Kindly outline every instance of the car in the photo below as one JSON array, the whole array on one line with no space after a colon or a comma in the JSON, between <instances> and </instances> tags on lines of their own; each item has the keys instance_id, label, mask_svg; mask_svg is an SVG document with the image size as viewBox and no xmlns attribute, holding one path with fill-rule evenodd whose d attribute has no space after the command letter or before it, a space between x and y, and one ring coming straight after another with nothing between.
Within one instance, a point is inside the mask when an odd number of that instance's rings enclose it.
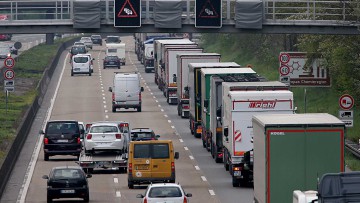
<instances>
[{"instance_id":1,"label":"car","mask_svg":"<svg viewBox=\"0 0 360 203\"><path fill-rule=\"evenodd\" d=\"M3 46L1 47L0 48L0 59L6 59L7 57L11 57L11 51L9 47L7 46Z\"/></svg>"},{"instance_id":2,"label":"car","mask_svg":"<svg viewBox=\"0 0 360 203\"><path fill-rule=\"evenodd\" d=\"M153 184L149 184L147 188L144 195L143 194L139 194L135 197L140 198L142 198L142 203L161 202L182 203L189 203L189 197L193 197L191 193L185 193L185 192L180 184L168 183L157 183Z\"/></svg>"},{"instance_id":3,"label":"car","mask_svg":"<svg viewBox=\"0 0 360 203\"><path fill-rule=\"evenodd\" d=\"M85 46L85 43L83 42L78 41L74 42L75 47L77 45L81 45Z\"/></svg>"},{"instance_id":4,"label":"car","mask_svg":"<svg viewBox=\"0 0 360 203\"><path fill-rule=\"evenodd\" d=\"M88 48L92 49L93 45L93 43L90 37L81 37L80 42L83 42L87 48Z\"/></svg>"},{"instance_id":5,"label":"car","mask_svg":"<svg viewBox=\"0 0 360 203\"><path fill-rule=\"evenodd\" d=\"M88 74L90 77L92 74L92 60L91 56L90 56L86 54L77 54L72 57L71 70L71 76L73 76L76 74Z\"/></svg>"},{"instance_id":6,"label":"car","mask_svg":"<svg viewBox=\"0 0 360 203\"><path fill-rule=\"evenodd\" d=\"M127 148L126 143L126 139L119 129L118 123L114 122L100 122L98 123L93 123L89 129L84 139L84 146L85 154L92 154L96 152L114 151L120 154L124 153Z\"/></svg>"},{"instance_id":7,"label":"car","mask_svg":"<svg viewBox=\"0 0 360 203\"><path fill-rule=\"evenodd\" d=\"M85 45L74 45L74 47L73 45L69 51L70 55L70 64L72 60L72 58L73 56L79 54L85 54L87 53L87 49L86 49Z\"/></svg>"},{"instance_id":8,"label":"car","mask_svg":"<svg viewBox=\"0 0 360 203\"><path fill-rule=\"evenodd\" d=\"M45 131L41 129L39 133L44 135L43 142L44 158L45 162L49 160L49 156L62 155L70 155L77 156L78 160L81 152L81 140L80 135L85 131L80 130L78 121L72 120L52 120L47 122L45 129Z\"/></svg>"},{"instance_id":9,"label":"car","mask_svg":"<svg viewBox=\"0 0 360 203\"><path fill-rule=\"evenodd\" d=\"M105 69L109 67L115 67L119 69L120 69L120 65L121 63L119 58L117 57L119 56L113 55L109 56L105 56L105 58L103 60L103 68Z\"/></svg>"},{"instance_id":10,"label":"car","mask_svg":"<svg viewBox=\"0 0 360 203\"><path fill-rule=\"evenodd\" d=\"M152 140L156 140L161 136L159 135L155 135L154 131L149 128L133 128L131 131L131 141L135 141Z\"/></svg>"},{"instance_id":11,"label":"car","mask_svg":"<svg viewBox=\"0 0 360 203\"><path fill-rule=\"evenodd\" d=\"M53 201L53 199L68 198L82 198L85 202L89 202L90 198L89 197L89 191L88 178L91 178L93 176L90 174L85 174L81 167L77 166L58 166L52 168L49 175L43 175L42 178L47 180L47 201L48 203Z\"/></svg>"},{"instance_id":12,"label":"car","mask_svg":"<svg viewBox=\"0 0 360 203\"><path fill-rule=\"evenodd\" d=\"M101 35L91 35L90 37L93 43L94 44L98 44L102 46L102 39Z\"/></svg>"},{"instance_id":13,"label":"car","mask_svg":"<svg viewBox=\"0 0 360 203\"><path fill-rule=\"evenodd\" d=\"M120 43L121 41L119 36L107 36L105 40L107 44L108 43Z\"/></svg>"}]
</instances>

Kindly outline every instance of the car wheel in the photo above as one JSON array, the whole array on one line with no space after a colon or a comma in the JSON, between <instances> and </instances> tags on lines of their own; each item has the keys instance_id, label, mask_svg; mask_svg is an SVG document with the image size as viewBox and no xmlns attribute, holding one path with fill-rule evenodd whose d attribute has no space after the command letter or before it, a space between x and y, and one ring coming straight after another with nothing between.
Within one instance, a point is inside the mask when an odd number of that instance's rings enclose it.
<instances>
[{"instance_id":1,"label":"car wheel","mask_svg":"<svg viewBox=\"0 0 360 203\"><path fill-rule=\"evenodd\" d=\"M240 185L240 184L239 180L233 177L232 180L232 186L235 187L239 187Z\"/></svg>"},{"instance_id":2,"label":"car wheel","mask_svg":"<svg viewBox=\"0 0 360 203\"><path fill-rule=\"evenodd\" d=\"M49 161L49 155L45 153L44 154L44 161Z\"/></svg>"},{"instance_id":3,"label":"car wheel","mask_svg":"<svg viewBox=\"0 0 360 203\"><path fill-rule=\"evenodd\" d=\"M90 70L89 75L90 77L92 74Z\"/></svg>"},{"instance_id":4,"label":"car wheel","mask_svg":"<svg viewBox=\"0 0 360 203\"><path fill-rule=\"evenodd\" d=\"M89 194L88 192L84 198L84 202L89 202L90 198L89 199Z\"/></svg>"},{"instance_id":5,"label":"car wheel","mask_svg":"<svg viewBox=\"0 0 360 203\"><path fill-rule=\"evenodd\" d=\"M120 66L118 66L118 69L120 69Z\"/></svg>"},{"instance_id":6,"label":"car wheel","mask_svg":"<svg viewBox=\"0 0 360 203\"><path fill-rule=\"evenodd\" d=\"M134 189L134 183L132 181L128 181L128 188L130 189Z\"/></svg>"},{"instance_id":7,"label":"car wheel","mask_svg":"<svg viewBox=\"0 0 360 203\"><path fill-rule=\"evenodd\" d=\"M74 76L74 74L72 70L71 72L71 76Z\"/></svg>"},{"instance_id":8,"label":"car wheel","mask_svg":"<svg viewBox=\"0 0 360 203\"><path fill-rule=\"evenodd\" d=\"M138 107L137 110L137 112L141 112L141 107Z\"/></svg>"},{"instance_id":9,"label":"car wheel","mask_svg":"<svg viewBox=\"0 0 360 203\"><path fill-rule=\"evenodd\" d=\"M112 112L116 112L116 107L113 106L112 108Z\"/></svg>"},{"instance_id":10,"label":"car wheel","mask_svg":"<svg viewBox=\"0 0 360 203\"><path fill-rule=\"evenodd\" d=\"M53 201L52 202L52 197L51 196L47 196L47 203L52 203Z\"/></svg>"}]
</instances>

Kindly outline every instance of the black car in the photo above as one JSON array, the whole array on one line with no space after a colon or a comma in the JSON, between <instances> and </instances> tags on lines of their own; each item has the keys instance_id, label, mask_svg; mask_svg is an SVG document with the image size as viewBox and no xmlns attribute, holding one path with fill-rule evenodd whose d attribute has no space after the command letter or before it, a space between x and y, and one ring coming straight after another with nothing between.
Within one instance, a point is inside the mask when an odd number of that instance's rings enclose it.
<instances>
[{"instance_id":1,"label":"black car","mask_svg":"<svg viewBox=\"0 0 360 203\"><path fill-rule=\"evenodd\" d=\"M120 69L120 65L121 63L119 58L117 57L119 56L114 55L112 56L106 56L103 60L103 68L105 69L109 67L115 67L119 69Z\"/></svg>"},{"instance_id":2,"label":"black car","mask_svg":"<svg viewBox=\"0 0 360 203\"><path fill-rule=\"evenodd\" d=\"M81 150L81 140L80 135L85 132L82 128L81 131L79 127L78 121L68 120L61 120L57 121L48 121L46 125L45 132L42 130L40 130L40 134L44 134L44 138L43 142L44 146L43 148L44 152L44 160L47 161L49 160L49 156L60 155L71 155L76 156L79 158Z\"/></svg>"},{"instance_id":3,"label":"black car","mask_svg":"<svg viewBox=\"0 0 360 203\"><path fill-rule=\"evenodd\" d=\"M133 128L131 131L131 141L139 141L152 140L156 140L161 136L159 135L155 135L154 131L149 128Z\"/></svg>"},{"instance_id":4,"label":"black car","mask_svg":"<svg viewBox=\"0 0 360 203\"><path fill-rule=\"evenodd\" d=\"M90 37L93 43L93 44L97 44L102 45L102 39L101 35L91 35L91 37Z\"/></svg>"},{"instance_id":5,"label":"black car","mask_svg":"<svg viewBox=\"0 0 360 203\"><path fill-rule=\"evenodd\" d=\"M89 189L88 182L87 178L91 178L93 176L90 174L85 174L81 167L77 166L60 166L52 168L49 175L45 175L41 178L47 179L47 203L52 202L53 199L68 198L82 198L85 202L89 202Z\"/></svg>"}]
</instances>

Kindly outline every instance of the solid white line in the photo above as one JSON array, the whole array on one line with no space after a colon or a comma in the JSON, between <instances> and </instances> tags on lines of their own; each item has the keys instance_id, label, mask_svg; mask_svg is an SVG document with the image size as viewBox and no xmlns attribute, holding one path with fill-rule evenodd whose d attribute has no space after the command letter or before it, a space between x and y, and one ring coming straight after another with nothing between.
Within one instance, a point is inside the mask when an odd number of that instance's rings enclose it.
<instances>
[{"instance_id":1,"label":"solid white line","mask_svg":"<svg viewBox=\"0 0 360 203\"><path fill-rule=\"evenodd\" d=\"M168 123L171 123L171 120L168 120Z\"/></svg>"},{"instance_id":2,"label":"solid white line","mask_svg":"<svg viewBox=\"0 0 360 203\"><path fill-rule=\"evenodd\" d=\"M20 190L17 202L24 203L33 174L40 151L42 143L43 137L43 135L39 135L37 140L37 144L36 145L30 161L29 166L27 169L27 172L25 176L24 182L21 189ZM46 123L50 118L53 109L54 103L56 99L60 85L65 69L65 67L67 63L64 63L63 66L62 71L59 78L53 97L51 100L50 106L47 112L46 118L42 127L43 129ZM65 60L66 61L68 61L68 58L69 54L67 54Z\"/></svg>"},{"instance_id":3,"label":"solid white line","mask_svg":"<svg viewBox=\"0 0 360 203\"><path fill-rule=\"evenodd\" d=\"M114 183L118 183L118 178L114 178Z\"/></svg>"},{"instance_id":4,"label":"solid white line","mask_svg":"<svg viewBox=\"0 0 360 203\"><path fill-rule=\"evenodd\" d=\"M200 167L198 166L194 166L196 170L200 170Z\"/></svg>"},{"instance_id":5,"label":"solid white line","mask_svg":"<svg viewBox=\"0 0 360 203\"><path fill-rule=\"evenodd\" d=\"M190 155L189 158L192 160L194 160L194 157Z\"/></svg>"},{"instance_id":6,"label":"solid white line","mask_svg":"<svg viewBox=\"0 0 360 203\"><path fill-rule=\"evenodd\" d=\"M184 147L184 148L186 151L189 150L188 147Z\"/></svg>"},{"instance_id":7,"label":"solid white line","mask_svg":"<svg viewBox=\"0 0 360 203\"><path fill-rule=\"evenodd\" d=\"M201 176L201 178L203 181L207 181L206 177L205 176Z\"/></svg>"},{"instance_id":8,"label":"solid white line","mask_svg":"<svg viewBox=\"0 0 360 203\"><path fill-rule=\"evenodd\" d=\"M210 195L213 196L215 195L215 192L213 190L209 190Z\"/></svg>"},{"instance_id":9,"label":"solid white line","mask_svg":"<svg viewBox=\"0 0 360 203\"><path fill-rule=\"evenodd\" d=\"M165 114L164 117L168 117L169 116Z\"/></svg>"},{"instance_id":10,"label":"solid white line","mask_svg":"<svg viewBox=\"0 0 360 203\"><path fill-rule=\"evenodd\" d=\"M184 141L181 139L178 140L182 143Z\"/></svg>"},{"instance_id":11,"label":"solid white line","mask_svg":"<svg viewBox=\"0 0 360 203\"><path fill-rule=\"evenodd\" d=\"M116 191L116 197L121 197L121 195L120 191Z\"/></svg>"}]
</instances>

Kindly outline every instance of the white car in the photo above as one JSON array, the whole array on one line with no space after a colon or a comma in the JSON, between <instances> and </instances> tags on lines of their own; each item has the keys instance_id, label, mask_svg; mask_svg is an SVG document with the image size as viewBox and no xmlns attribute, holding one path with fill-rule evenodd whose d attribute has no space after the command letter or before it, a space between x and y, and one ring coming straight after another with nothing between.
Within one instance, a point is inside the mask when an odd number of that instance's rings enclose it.
<instances>
[{"instance_id":1,"label":"white car","mask_svg":"<svg viewBox=\"0 0 360 203\"><path fill-rule=\"evenodd\" d=\"M84 146L85 152L86 154L93 153L97 151L114 151L121 154L126 151L127 146L126 145L125 139L122 133L121 133L117 123L103 122L104 123L100 122L101 123L96 123L92 124L86 135L84 139Z\"/></svg>"},{"instance_id":2,"label":"white car","mask_svg":"<svg viewBox=\"0 0 360 203\"><path fill-rule=\"evenodd\" d=\"M87 48L88 48L92 49L93 45L93 43L90 37L81 37L80 42L83 42Z\"/></svg>"},{"instance_id":3,"label":"white car","mask_svg":"<svg viewBox=\"0 0 360 203\"><path fill-rule=\"evenodd\" d=\"M191 193L185 193L181 185L172 183L158 183L156 184L150 184L147 188L145 192L145 195L141 194L139 194L135 197L140 198L142 198L142 203L157 203L161 202L161 203L165 202L178 203L185 203L183 202L189 203L189 197L193 197Z\"/></svg>"}]
</instances>

